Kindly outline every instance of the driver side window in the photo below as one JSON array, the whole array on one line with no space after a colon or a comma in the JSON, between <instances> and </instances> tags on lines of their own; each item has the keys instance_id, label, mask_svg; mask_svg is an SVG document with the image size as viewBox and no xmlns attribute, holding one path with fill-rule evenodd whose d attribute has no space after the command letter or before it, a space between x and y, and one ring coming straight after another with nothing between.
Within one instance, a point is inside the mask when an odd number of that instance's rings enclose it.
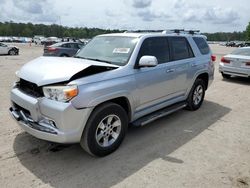
<instances>
[{"instance_id":1,"label":"driver side window","mask_svg":"<svg viewBox=\"0 0 250 188\"><path fill-rule=\"evenodd\" d=\"M144 42L143 42L137 58L137 64L142 56L155 56L157 59L159 64L161 64L166 63L170 61L169 48L168 41L167 37L152 37L144 40Z\"/></svg>"}]
</instances>

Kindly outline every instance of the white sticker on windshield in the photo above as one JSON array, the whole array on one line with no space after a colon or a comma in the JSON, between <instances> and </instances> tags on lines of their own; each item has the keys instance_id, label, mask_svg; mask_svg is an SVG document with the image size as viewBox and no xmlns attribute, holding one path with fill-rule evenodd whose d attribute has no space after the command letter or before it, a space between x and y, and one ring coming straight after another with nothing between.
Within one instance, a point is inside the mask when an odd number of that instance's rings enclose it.
<instances>
[{"instance_id":1,"label":"white sticker on windshield","mask_svg":"<svg viewBox=\"0 0 250 188\"><path fill-rule=\"evenodd\" d=\"M113 51L113 53L122 53L126 54L130 52L130 48L115 48Z\"/></svg>"}]
</instances>

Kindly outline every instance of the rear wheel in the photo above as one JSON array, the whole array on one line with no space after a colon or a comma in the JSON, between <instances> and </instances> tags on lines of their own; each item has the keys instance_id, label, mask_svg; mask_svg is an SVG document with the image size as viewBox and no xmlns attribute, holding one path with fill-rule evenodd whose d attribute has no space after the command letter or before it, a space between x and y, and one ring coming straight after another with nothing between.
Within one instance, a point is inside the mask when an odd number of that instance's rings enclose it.
<instances>
[{"instance_id":1,"label":"rear wheel","mask_svg":"<svg viewBox=\"0 0 250 188\"><path fill-rule=\"evenodd\" d=\"M125 136L127 130L128 124L128 117L124 109L120 106L114 103L105 103L96 108L92 113L87 123L83 134L80 143L83 148L89 153L93 155L101 157L109 154L115 151L119 147L123 140Z\"/></svg>"},{"instance_id":2,"label":"rear wheel","mask_svg":"<svg viewBox=\"0 0 250 188\"><path fill-rule=\"evenodd\" d=\"M231 77L232 76L227 74L221 73L223 78L226 79L230 79Z\"/></svg>"},{"instance_id":3,"label":"rear wheel","mask_svg":"<svg viewBox=\"0 0 250 188\"><path fill-rule=\"evenodd\" d=\"M203 102L205 94L205 82L201 79L197 79L194 84L189 94L187 101L187 105L186 109L193 111L197 110L198 109L199 109Z\"/></svg>"}]
</instances>

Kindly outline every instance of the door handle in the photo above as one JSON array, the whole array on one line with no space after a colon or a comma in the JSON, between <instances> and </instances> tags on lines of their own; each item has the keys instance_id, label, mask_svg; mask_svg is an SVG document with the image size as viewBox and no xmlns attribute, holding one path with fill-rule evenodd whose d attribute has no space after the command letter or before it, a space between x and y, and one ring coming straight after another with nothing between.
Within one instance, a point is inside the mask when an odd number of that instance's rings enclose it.
<instances>
[{"instance_id":1,"label":"door handle","mask_svg":"<svg viewBox=\"0 0 250 188\"><path fill-rule=\"evenodd\" d=\"M192 63L191 66L193 67L197 67L199 65L196 63Z\"/></svg>"},{"instance_id":2,"label":"door handle","mask_svg":"<svg viewBox=\"0 0 250 188\"><path fill-rule=\"evenodd\" d=\"M175 69L168 69L167 68L166 73L171 73L175 71Z\"/></svg>"}]
</instances>

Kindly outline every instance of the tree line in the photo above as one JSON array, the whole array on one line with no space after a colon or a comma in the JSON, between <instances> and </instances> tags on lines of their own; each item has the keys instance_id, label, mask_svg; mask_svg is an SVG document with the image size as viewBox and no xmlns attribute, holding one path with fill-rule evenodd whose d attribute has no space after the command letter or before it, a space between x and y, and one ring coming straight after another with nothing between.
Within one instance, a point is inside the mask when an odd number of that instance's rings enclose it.
<instances>
[{"instance_id":1,"label":"tree line","mask_svg":"<svg viewBox=\"0 0 250 188\"><path fill-rule=\"evenodd\" d=\"M6 36L27 37L33 37L36 35L42 35L46 37L54 36L60 38L64 37L85 38L91 38L97 35L102 34L117 32L121 32L118 30L111 30L107 29L107 30L97 28L77 27L76 28L68 27L63 26L54 24L50 25L40 24L24 23L4 22L5 23L0 22L0 36Z\"/></svg>"},{"instance_id":2,"label":"tree line","mask_svg":"<svg viewBox=\"0 0 250 188\"><path fill-rule=\"evenodd\" d=\"M75 28L71 27L67 27L59 25L54 24L50 25L40 24L25 23L3 22L5 23L0 22L0 36L7 36L28 37L32 37L36 35L42 35L46 37L53 36L60 37L60 38L64 37L85 38L91 38L97 35L102 34L118 32L122 32L124 31L118 30L114 30L106 29L108 30L98 28L76 27ZM207 37L209 41L233 41L237 40L241 41L250 40L250 21L247 27L246 31L240 32L226 32L208 33L204 33Z\"/></svg>"}]
</instances>

